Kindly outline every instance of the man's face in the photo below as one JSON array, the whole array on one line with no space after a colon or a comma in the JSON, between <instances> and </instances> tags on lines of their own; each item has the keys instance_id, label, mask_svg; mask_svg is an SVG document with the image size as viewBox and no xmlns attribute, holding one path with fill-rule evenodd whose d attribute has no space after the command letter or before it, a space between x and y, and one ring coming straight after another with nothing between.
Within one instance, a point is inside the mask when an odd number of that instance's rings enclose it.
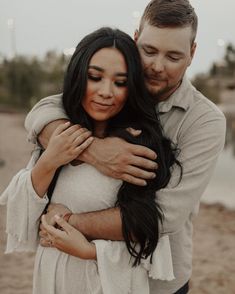
<instances>
[{"instance_id":1,"label":"man's face","mask_svg":"<svg viewBox=\"0 0 235 294\"><path fill-rule=\"evenodd\" d=\"M149 90L153 95L157 96L158 100L165 100L178 88L187 68L191 63L196 46L196 44L191 44L192 31L191 27L177 28L160 28L150 25L146 21L140 34L137 31L135 35L135 40L139 49L142 59L146 83Z\"/></svg>"}]
</instances>

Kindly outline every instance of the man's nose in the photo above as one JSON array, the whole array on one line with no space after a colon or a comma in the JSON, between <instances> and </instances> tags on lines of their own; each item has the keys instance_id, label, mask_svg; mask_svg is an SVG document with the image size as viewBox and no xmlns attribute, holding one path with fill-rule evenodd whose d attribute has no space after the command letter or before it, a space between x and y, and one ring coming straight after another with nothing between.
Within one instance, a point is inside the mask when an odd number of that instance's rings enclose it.
<instances>
[{"instance_id":1,"label":"man's nose","mask_svg":"<svg viewBox=\"0 0 235 294\"><path fill-rule=\"evenodd\" d=\"M152 64L152 69L156 72L160 72L164 71L165 65L163 57L159 56L156 56L153 61Z\"/></svg>"},{"instance_id":2,"label":"man's nose","mask_svg":"<svg viewBox=\"0 0 235 294\"><path fill-rule=\"evenodd\" d=\"M98 92L100 93L98 94L104 98L109 98L113 96L113 89L112 82L110 81L106 81L104 80L102 84L101 84Z\"/></svg>"}]
</instances>

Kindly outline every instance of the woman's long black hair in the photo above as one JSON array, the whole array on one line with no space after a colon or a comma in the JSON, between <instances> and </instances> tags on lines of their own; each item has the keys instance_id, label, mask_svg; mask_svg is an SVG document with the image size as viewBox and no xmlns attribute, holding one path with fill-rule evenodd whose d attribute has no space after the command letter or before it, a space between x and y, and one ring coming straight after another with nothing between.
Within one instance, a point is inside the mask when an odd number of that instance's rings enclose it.
<instances>
[{"instance_id":1,"label":"woman's long black hair","mask_svg":"<svg viewBox=\"0 0 235 294\"><path fill-rule=\"evenodd\" d=\"M92 56L100 49L105 48L114 47L122 53L126 61L128 72L127 82L128 96L126 104L120 112L115 117L110 119L106 132L108 136L114 136L122 138L131 143L147 146L157 153L157 162L159 167L156 172L156 179L146 181L147 185L143 187L124 182L118 192L116 204L120 209L122 220L122 229L127 248L134 260L133 265L135 266L139 264L142 258L151 257L157 245L159 238L160 226L164 216L162 211L157 202L156 191L166 186L170 179L171 175L171 168L175 162L179 164L176 158L176 152L172 146L171 141L164 136L158 117L153 99L145 87L141 59L135 43L129 35L117 29L113 29L105 27L98 30L86 36L78 45L71 59L65 76L63 94L62 98L65 111L72 123L82 125L93 132L93 124L92 120L83 108L81 103L86 92L88 68ZM141 135L134 137L125 129L129 127L142 130Z\"/></svg>"}]
</instances>

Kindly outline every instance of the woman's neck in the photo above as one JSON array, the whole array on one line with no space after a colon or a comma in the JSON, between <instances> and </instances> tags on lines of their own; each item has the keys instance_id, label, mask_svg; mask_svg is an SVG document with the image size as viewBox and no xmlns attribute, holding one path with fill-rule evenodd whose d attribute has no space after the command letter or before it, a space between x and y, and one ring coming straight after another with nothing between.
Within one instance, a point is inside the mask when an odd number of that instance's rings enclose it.
<instances>
[{"instance_id":1,"label":"woman's neck","mask_svg":"<svg viewBox=\"0 0 235 294\"><path fill-rule=\"evenodd\" d=\"M95 121L94 124L94 135L99 138L104 138L105 136L106 129L107 125L107 122L105 121Z\"/></svg>"}]
</instances>

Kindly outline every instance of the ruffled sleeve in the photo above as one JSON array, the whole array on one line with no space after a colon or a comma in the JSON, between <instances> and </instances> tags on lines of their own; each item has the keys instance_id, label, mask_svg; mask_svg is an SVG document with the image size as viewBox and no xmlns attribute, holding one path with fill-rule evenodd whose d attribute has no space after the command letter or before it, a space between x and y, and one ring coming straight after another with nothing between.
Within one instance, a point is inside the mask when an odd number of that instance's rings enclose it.
<instances>
[{"instance_id":1,"label":"ruffled sleeve","mask_svg":"<svg viewBox=\"0 0 235 294\"><path fill-rule=\"evenodd\" d=\"M140 294L149 294L149 287L148 278L164 280L173 280L174 278L171 250L170 249L169 236L165 236L160 239L158 245L155 251L154 251L152 263L150 263L150 258L143 261L138 267L132 267L133 260L132 260L124 242L122 241L114 241L98 240L92 241L96 244L98 270L103 291L104 294L127 294L131 293Z\"/></svg>"},{"instance_id":2,"label":"ruffled sleeve","mask_svg":"<svg viewBox=\"0 0 235 294\"><path fill-rule=\"evenodd\" d=\"M173 270L173 266L171 250L169 238L168 234L160 238L157 247L153 254L152 263L150 263L150 256L147 260L142 260L142 265L148 272L149 277L153 279L163 280L168 281L175 279L174 273Z\"/></svg>"},{"instance_id":3,"label":"ruffled sleeve","mask_svg":"<svg viewBox=\"0 0 235 294\"><path fill-rule=\"evenodd\" d=\"M45 195L42 199L37 195L32 185L31 176L31 171L39 155L40 150L36 149L33 154L29 163L26 168L21 170L15 175L6 189L0 197L0 204L7 204L7 216L6 223L7 241L7 245L5 253L9 253L19 251L35 251L38 243L38 228L41 215L48 201L48 197Z\"/></svg>"}]
</instances>

